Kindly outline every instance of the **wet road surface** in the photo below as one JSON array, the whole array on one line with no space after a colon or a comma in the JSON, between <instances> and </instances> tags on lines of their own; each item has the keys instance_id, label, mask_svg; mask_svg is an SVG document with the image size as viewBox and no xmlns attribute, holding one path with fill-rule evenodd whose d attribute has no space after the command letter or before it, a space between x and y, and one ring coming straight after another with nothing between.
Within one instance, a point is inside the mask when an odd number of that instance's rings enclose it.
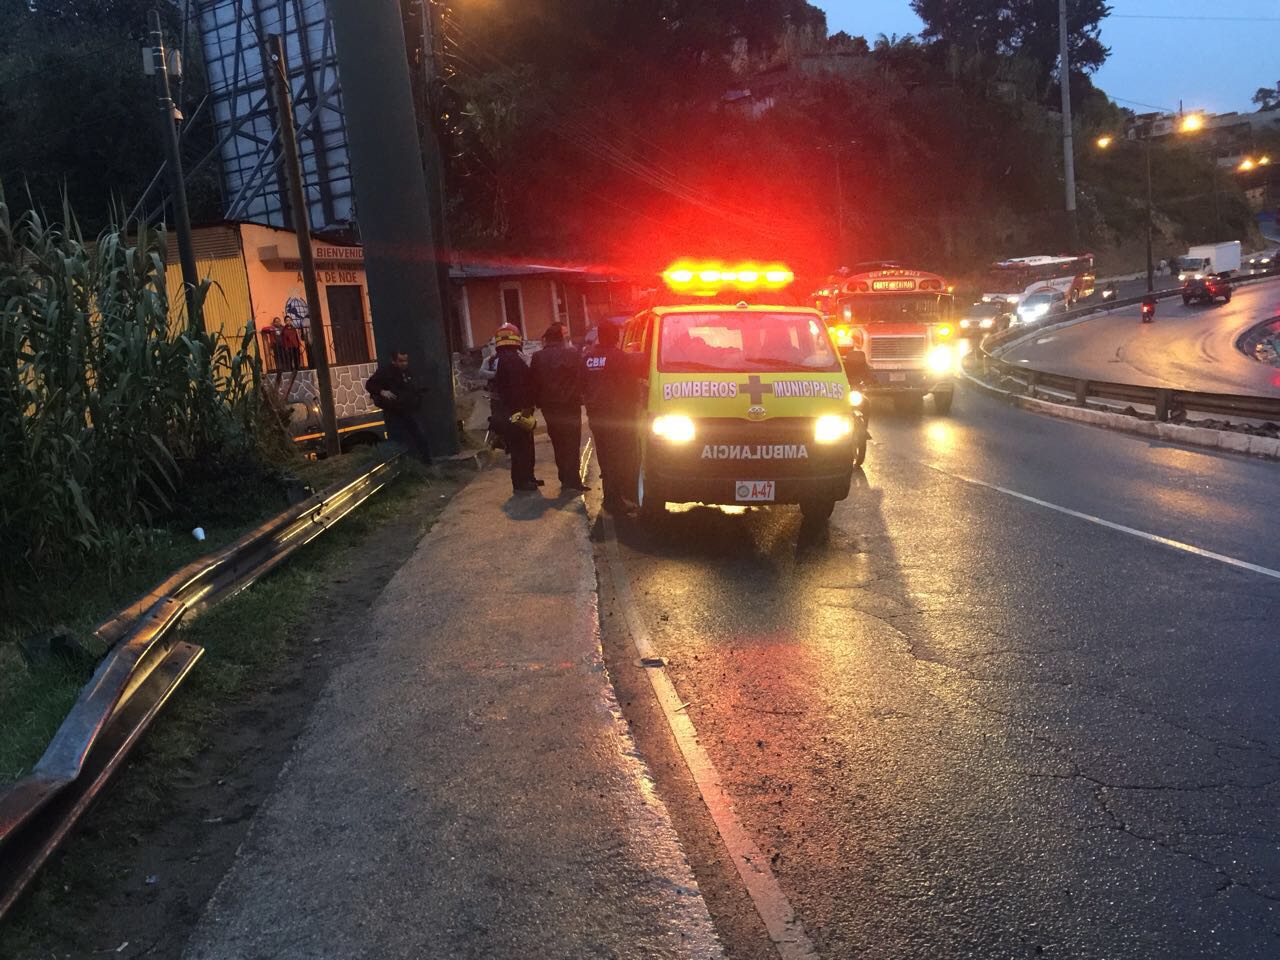
<instances>
[{"instance_id":1,"label":"wet road surface","mask_svg":"<svg viewBox=\"0 0 1280 960\"><path fill-rule=\"evenodd\" d=\"M969 390L959 392L952 417L908 418L877 410L864 481L836 511L826 541L807 543L791 508L732 515L700 507L670 516L659 530L622 529L621 555L632 594L744 825L766 856L819 953L825 957L1259 958L1280 956L1280 648L1280 582L1028 502L981 484L989 482L1062 507L1276 570L1280 568L1272 503L1278 465L1159 444L1022 412ZM704 843L687 844L697 872L715 872ZM640 738L646 752L663 753L662 737ZM614 643L612 671L629 669ZM738 955L760 955L757 945L738 943ZM721 931L734 953L733 923Z\"/></svg>"},{"instance_id":2,"label":"wet road surface","mask_svg":"<svg viewBox=\"0 0 1280 960\"><path fill-rule=\"evenodd\" d=\"M1040 335L997 354L1009 362L1026 361L1030 367L1048 372L1089 379L1206 392L1280 395L1280 370L1249 359L1234 346L1238 337L1257 323L1280 314L1280 278L1237 287L1230 303L1184 305L1179 298L1160 300L1153 324L1141 324L1138 306L1125 307L1071 326L1045 331Z\"/></svg>"}]
</instances>

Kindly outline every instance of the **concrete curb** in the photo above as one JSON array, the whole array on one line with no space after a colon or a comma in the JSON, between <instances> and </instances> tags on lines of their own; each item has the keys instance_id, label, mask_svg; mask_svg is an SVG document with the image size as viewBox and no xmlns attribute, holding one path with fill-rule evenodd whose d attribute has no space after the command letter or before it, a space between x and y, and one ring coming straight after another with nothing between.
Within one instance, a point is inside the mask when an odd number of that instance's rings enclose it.
<instances>
[{"instance_id":1,"label":"concrete curb","mask_svg":"<svg viewBox=\"0 0 1280 960\"><path fill-rule=\"evenodd\" d=\"M985 393L1002 397L1025 410L1085 424L1184 445L1248 455L1266 459L1280 460L1280 438L1263 437L1232 431L1145 420L1127 415L1041 400L996 387L974 376L964 369L960 374L966 381Z\"/></svg>"}]
</instances>

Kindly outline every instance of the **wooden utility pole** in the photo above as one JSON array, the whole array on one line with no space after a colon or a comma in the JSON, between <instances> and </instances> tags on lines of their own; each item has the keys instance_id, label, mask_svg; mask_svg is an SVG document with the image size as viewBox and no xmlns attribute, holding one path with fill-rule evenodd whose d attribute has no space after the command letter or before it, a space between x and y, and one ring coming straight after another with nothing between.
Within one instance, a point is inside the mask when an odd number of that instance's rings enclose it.
<instances>
[{"instance_id":1,"label":"wooden utility pole","mask_svg":"<svg viewBox=\"0 0 1280 960\"><path fill-rule=\"evenodd\" d=\"M179 253L187 310L188 326L203 330L203 319L196 292L199 285L199 274L196 262L177 129L181 115L171 96L169 69L169 53L165 48L163 30L159 10L152 10L150 14L152 46L144 51L144 72L155 76L158 108L161 117L162 139L173 207L173 223Z\"/></svg>"},{"instance_id":2,"label":"wooden utility pole","mask_svg":"<svg viewBox=\"0 0 1280 960\"><path fill-rule=\"evenodd\" d=\"M311 333L310 357L315 372L327 456L335 456L340 453L329 361L313 255L309 210L306 200L297 140L293 108L282 37L272 34L265 40L263 55L264 69L272 95L278 126L292 222L297 238Z\"/></svg>"}]
</instances>

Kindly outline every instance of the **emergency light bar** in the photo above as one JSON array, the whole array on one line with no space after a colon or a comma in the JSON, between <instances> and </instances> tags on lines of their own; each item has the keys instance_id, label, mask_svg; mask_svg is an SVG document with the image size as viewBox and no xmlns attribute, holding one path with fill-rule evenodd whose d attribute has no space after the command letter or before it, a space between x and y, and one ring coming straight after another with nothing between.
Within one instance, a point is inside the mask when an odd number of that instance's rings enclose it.
<instances>
[{"instance_id":1,"label":"emergency light bar","mask_svg":"<svg viewBox=\"0 0 1280 960\"><path fill-rule=\"evenodd\" d=\"M663 272L663 280L671 291L698 296L713 296L726 289L743 291L764 290L780 290L794 281L794 275L791 270L780 264L761 265L753 263L727 265L718 261L699 262L684 260L673 264Z\"/></svg>"}]
</instances>

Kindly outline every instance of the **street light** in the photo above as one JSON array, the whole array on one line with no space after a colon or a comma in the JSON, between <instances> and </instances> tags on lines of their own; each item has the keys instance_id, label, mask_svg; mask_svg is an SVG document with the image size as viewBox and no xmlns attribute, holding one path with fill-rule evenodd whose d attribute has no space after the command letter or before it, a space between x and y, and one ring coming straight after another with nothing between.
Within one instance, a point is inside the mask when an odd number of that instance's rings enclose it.
<instances>
[{"instance_id":1,"label":"street light","mask_svg":"<svg viewBox=\"0 0 1280 960\"><path fill-rule=\"evenodd\" d=\"M1137 138L1144 143L1146 182L1146 219L1147 223L1146 238L1147 288L1149 293L1154 291L1153 234L1153 213L1151 159L1152 125L1149 121L1145 127L1145 135ZM1193 113L1183 116L1177 130L1182 133L1194 133L1203 129L1205 125L1204 116ZM1095 145L1102 150L1108 149L1115 141L1112 135L1104 134L1095 138Z\"/></svg>"}]
</instances>

